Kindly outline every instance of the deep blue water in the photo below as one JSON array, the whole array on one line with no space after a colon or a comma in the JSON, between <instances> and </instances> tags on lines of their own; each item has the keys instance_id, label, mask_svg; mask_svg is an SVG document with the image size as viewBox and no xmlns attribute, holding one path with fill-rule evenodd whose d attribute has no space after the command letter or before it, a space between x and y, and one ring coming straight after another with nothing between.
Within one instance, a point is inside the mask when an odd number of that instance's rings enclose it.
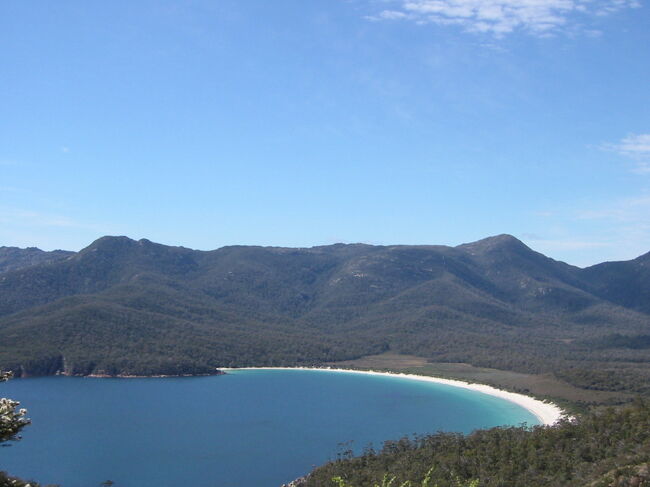
<instances>
[{"instance_id":1,"label":"deep blue water","mask_svg":"<svg viewBox=\"0 0 650 487\"><path fill-rule=\"evenodd\" d=\"M537 418L523 408L498 398L458 388L397 378L303 370L272 371L266 370L247 370L221 376L188 378L108 379L53 377L14 380L0 385L0 397L13 397L28 409L32 424L24 430L22 440L0 450L0 469L21 477L68 487L94 487L107 480L115 481L115 487L174 487L182 484L200 487L276 487L308 472L314 466L336 458L337 453L349 447L339 445L348 441L357 453L370 443L379 447L383 441L417 433L432 433L440 430L469 432L477 428L519 423L538 424Z\"/></svg>"}]
</instances>

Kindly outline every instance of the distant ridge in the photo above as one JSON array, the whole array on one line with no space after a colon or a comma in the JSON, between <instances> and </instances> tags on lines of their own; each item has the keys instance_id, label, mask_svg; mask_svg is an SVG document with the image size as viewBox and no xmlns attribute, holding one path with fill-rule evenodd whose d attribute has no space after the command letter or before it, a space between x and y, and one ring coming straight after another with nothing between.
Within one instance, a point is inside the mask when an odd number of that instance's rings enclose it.
<instances>
[{"instance_id":1,"label":"distant ridge","mask_svg":"<svg viewBox=\"0 0 650 487\"><path fill-rule=\"evenodd\" d=\"M587 381L595 363L616 368L618 363L648 361L648 349L621 345L650 334L650 254L629 261L605 263L583 269L553 260L535 251L511 235L500 235L453 247L433 246L342 244L304 248L230 246L211 251L200 251L122 237L103 236L79 252L43 252L37 249L0 248L0 365L24 374L162 374L207 373L220 366L310 365L359 357L388 350L419 355L437 361L461 362L526 372L563 371L575 381ZM645 377L645 368L632 373L637 379ZM622 337L612 340L613 350L607 347L608 336Z\"/></svg>"},{"instance_id":2,"label":"distant ridge","mask_svg":"<svg viewBox=\"0 0 650 487\"><path fill-rule=\"evenodd\" d=\"M622 306L646 313L650 313L650 252L630 261L610 262L598 264L585 269L582 274L583 278L591 284L591 288L596 295Z\"/></svg>"}]
</instances>

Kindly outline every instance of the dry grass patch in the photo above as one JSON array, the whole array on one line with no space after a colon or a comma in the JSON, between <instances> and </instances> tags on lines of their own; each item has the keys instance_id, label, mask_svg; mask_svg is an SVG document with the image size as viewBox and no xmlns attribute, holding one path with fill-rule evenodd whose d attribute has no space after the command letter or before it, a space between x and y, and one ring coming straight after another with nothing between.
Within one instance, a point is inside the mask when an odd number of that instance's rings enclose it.
<instances>
[{"instance_id":1,"label":"dry grass patch","mask_svg":"<svg viewBox=\"0 0 650 487\"><path fill-rule=\"evenodd\" d=\"M447 378L486 384L499 388L532 395L541 398L546 398L557 402L564 406L573 409L581 405L594 405L615 404L631 400L633 396L625 393L582 389L559 379L550 374L535 375L474 366L466 363L430 363L425 358L409 355L402 355L389 352L383 354L364 357L356 360L330 363L331 366L399 372Z\"/></svg>"}]
</instances>

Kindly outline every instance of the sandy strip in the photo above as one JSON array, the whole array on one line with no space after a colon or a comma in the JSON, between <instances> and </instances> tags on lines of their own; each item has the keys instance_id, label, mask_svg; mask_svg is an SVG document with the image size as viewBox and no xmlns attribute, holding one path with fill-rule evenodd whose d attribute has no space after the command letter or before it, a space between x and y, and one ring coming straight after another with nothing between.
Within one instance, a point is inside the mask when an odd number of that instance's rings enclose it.
<instances>
[{"instance_id":1,"label":"sandy strip","mask_svg":"<svg viewBox=\"0 0 650 487\"><path fill-rule=\"evenodd\" d=\"M559 407L553 403L540 400L533 397L498 389L487 385L434 377L411 374L382 372L334 368L284 367L249 367L245 368L218 368L224 372L240 370L308 370L373 375L395 377L426 382L442 384L471 390L501 398L516 404L526 409L536 416L543 425L550 426L556 423L561 419L569 416Z\"/></svg>"}]
</instances>

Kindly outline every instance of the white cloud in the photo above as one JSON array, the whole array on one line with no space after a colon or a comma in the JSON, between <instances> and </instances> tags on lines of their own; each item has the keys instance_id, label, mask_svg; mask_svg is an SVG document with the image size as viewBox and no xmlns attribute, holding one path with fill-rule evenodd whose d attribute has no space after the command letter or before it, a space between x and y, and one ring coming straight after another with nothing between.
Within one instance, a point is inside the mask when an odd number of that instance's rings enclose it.
<instances>
[{"instance_id":1,"label":"white cloud","mask_svg":"<svg viewBox=\"0 0 650 487\"><path fill-rule=\"evenodd\" d=\"M384 10L374 17L368 17L374 20L390 20L403 19L409 17L406 13L398 11L390 10Z\"/></svg>"},{"instance_id":2,"label":"white cloud","mask_svg":"<svg viewBox=\"0 0 650 487\"><path fill-rule=\"evenodd\" d=\"M629 135L616 144L607 144L602 147L606 150L613 150L626 157L633 159L637 163L633 171L642 174L650 174L650 133L648 134L633 134Z\"/></svg>"},{"instance_id":3,"label":"white cloud","mask_svg":"<svg viewBox=\"0 0 650 487\"><path fill-rule=\"evenodd\" d=\"M574 20L573 15L607 15L628 8L637 8L641 6L637 0L391 0L394 6L368 18L375 20L408 20L421 24L458 25L471 32L485 33L500 37L518 30L524 31L541 36L550 35L568 26Z\"/></svg>"},{"instance_id":4,"label":"white cloud","mask_svg":"<svg viewBox=\"0 0 650 487\"><path fill-rule=\"evenodd\" d=\"M618 147L621 153L630 156L650 156L650 134L639 134L635 135L630 135L622 140Z\"/></svg>"}]
</instances>

